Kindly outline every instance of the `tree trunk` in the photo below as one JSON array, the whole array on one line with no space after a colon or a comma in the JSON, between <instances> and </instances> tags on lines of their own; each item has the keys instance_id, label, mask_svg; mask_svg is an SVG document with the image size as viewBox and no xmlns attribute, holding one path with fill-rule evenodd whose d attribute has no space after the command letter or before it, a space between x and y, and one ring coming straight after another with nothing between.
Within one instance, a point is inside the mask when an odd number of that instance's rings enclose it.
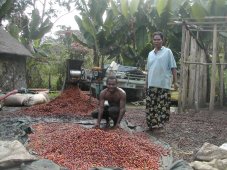
<instances>
[{"instance_id":1,"label":"tree trunk","mask_svg":"<svg viewBox=\"0 0 227 170\"><path fill-rule=\"evenodd\" d=\"M99 54L97 49L95 45L93 49L94 57L93 62L94 66L99 67Z\"/></svg>"}]
</instances>

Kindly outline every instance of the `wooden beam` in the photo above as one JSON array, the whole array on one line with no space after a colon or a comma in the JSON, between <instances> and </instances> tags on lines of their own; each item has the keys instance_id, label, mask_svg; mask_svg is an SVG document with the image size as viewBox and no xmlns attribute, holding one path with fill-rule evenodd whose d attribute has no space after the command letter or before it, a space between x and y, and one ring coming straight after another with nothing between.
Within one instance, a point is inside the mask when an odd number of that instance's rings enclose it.
<instances>
[{"instance_id":1,"label":"wooden beam","mask_svg":"<svg viewBox=\"0 0 227 170\"><path fill-rule=\"evenodd\" d=\"M186 21L186 24L191 24L198 25L211 24L216 25L223 24L227 24L227 21L210 21L200 22Z\"/></svg>"},{"instance_id":2,"label":"wooden beam","mask_svg":"<svg viewBox=\"0 0 227 170\"><path fill-rule=\"evenodd\" d=\"M212 65L212 63L196 62L183 62L186 64L190 64L203 65ZM216 65L227 65L227 63L216 63Z\"/></svg>"},{"instance_id":3,"label":"wooden beam","mask_svg":"<svg viewBox=\"0 0 227 170\"><path fill-rule=\"evenodd\" d=\"M206 32L213 32L213 29L190 29L191 31L195 31ZM227 32L227 29L220 30L220 29L216 31L221 32Z\"/></svg>"}]
</instances>

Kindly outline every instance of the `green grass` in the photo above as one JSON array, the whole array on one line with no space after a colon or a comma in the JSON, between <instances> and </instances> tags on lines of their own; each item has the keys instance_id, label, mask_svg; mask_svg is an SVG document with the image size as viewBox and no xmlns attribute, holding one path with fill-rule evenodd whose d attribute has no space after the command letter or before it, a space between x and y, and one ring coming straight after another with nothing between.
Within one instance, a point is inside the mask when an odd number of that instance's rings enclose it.
<instances>
[{"instance_id":1,"label":"green grass","mask_svg":"<svg viewBox=\"0 0 227 170\"><path fill-rule=\"evenodd\" d=\"M50 99L51 100L52 100L59 96L60 95L60 91L50 91L48 94L48 95Z\"/></svg>"}]
</instances>

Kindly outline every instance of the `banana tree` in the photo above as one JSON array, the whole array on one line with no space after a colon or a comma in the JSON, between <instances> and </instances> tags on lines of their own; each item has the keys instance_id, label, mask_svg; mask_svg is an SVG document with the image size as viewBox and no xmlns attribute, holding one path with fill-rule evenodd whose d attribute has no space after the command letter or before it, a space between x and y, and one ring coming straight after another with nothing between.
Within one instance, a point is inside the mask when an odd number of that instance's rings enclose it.
<instances>
[{"instance_id":1,"label":"banana tree","mask_svg":"<svg viewBox=\"0 0 227 170\"><path fill-rule=\"evenodd\" d=\"M147 33L143 18L141 15L135 15L138 13L139 7L144 2L136 0L131 1L123 0L118 2L111 0L110 3L110 7L108 11L104 26L106 31L106 41L107 41L102 49L103 53L111 58L115 58L120 63L127 65L135 65L141 58L138 51L143 48L144 45L147 40ZM137 24L137 21L141 21L141 22Z\"/></svg>"},{"instance_id":2,"label":"banana tree","mask_svg":"<svg viewBox=\"0 0 227 170\"><path fill-rule=\"evenodd\" d=\"M204 21L204 18L207 16L226 16L227 14L227 0L199 0L195 1L196 0L192 1L191 10L191 18L195 19L198 21ZM208 43L212 37L208 36L210 35L205 35L205 36L201 36L202 39L203 37L206 39L203 39L204 41ZM225 34L221 32L221 34L225 35Z\"/></svg>"},{"instance_id":3,"label":"banana tree","mask_svg":"<svg viewBox=\"0 0 227 170\"><path fill-rule=\"evenodd\" d=\"M13 1L14 0L2 0L0 3L0 25L2 21L5 16L6 15L11 11L10 8L12 7Z\"/></svg>"},{"instance_id":4,"label":"banana tree","mask_svg":"<svg viewBox=\"0 0 227 170\"><path fill-rule=\"evenodd\" d=\"M4 20L2 19L8 20L7 30L11 33L11 35L20 40L30 51L34 53L33 46L33 41L35 40L39 40L48 32L49 32L53 25L48 16L44 20L44 15L45 14L40 14L39 10L36 8L35 3L37 1L33 1L33 3L28 0L20 0L16 2L17 1L11 0L2 0L0 6L0 21ZM24 13L25 9L29 7L33 8L31 16L31 19ZM43 13L47 12L43 11Z\"/></svg>"},{"instance_id":5,"label":"banana tree","mask_svg":"<svg viewBox=\"0 0 227 170\"><path fill-rule=\"evenodd\" d=\"M39 46L41 38L47 33L49 32L53 25L54 21L58 20L62 16L57 15L58 9L57 5L61 6L61 10L66 8L69 11L72 4L77 1L65 0L55 0L51 1L47 0L16 0L18 1L12 0L1 0L0 5L0 20L7 20L9 24L8 23L6 27L11 34L16 38L20 40L31 52L34 52L32 46L37 45L36 48ZM31 13L27 12L31 10Z\"/></svg>"},{"instance_id":6,"label":"banana tree","mask_svg":"<svg viewBox=\"0 0 227 170\"><path fill-rule=\"evenodd\" d=\"M91 0L86 3L86 1L85 0L81 0L77 2L78 9L80 12L81 18L75 15L75 19L83 36L84 42L82 42L74 33L74 39L89 48L93 49L94 53L94 64L95 66L99 66L100 54L100 43L102 43L99 38L103 31L103 16L107 8L107 1L105 0Z\"/></svg>"},{"instance_id":7,"label":"banana tree","mask_svg":"<svg viewBox=\"0 0 227 170\"><path fill-rule=\"evenodd\" d=\"M126 0L122 0L119 5L116 1L111 0L110 3L104 0L102 2L98 0L96 1L88 1L88 5L83 1L79 2L82 4L80 9L82 18L75 16L76 21L79 26L80 30L83 34L86 42L80 42L89 47L94 49L94 64L99 66L99 60L98 56L102 56L102 62L104 56L109 56L109 58L114 58L112 57L120 58L124 52L130 50L131 46L135 48L136 44L135 37L134 24L135 24L133 16L137 10L140 1L134 0L130 3ZM79 38L75 36L75 40L79 42ZM103 17L105 12L105 20Z\"/></svg>"},{"instance_id":8,"label":"banana tree","mask_svg":"<svg viewBox=\"0 0 227 170\"><path fill-rule=\"evenodd\" d=\"M144 66L144 61L147 57L148 52L151 50L150 41L150 34L156 31L160 31L165 32L166 36L170 37L168 43L174 47L174 51L176 55L180 54L176 52L180 49L180 41L175 41L181 34L181 29L174 27L169 27L168 23L172 17L178 17L180 7L187 1L177 0L178 1L168 0L164 0L166 1L160 0L153 1L151 0L146 1L138 1L137 0L138 4L132 1L127 3L129 6L125 5L125 1L120 1L121 5L121 13L124 17L126 25L126 27L120 31L127 30L124 35L130 35L125 39L129 39L127 44L127 48L122 48L122 52L124 56L125 60L133 61L137 61L137 63L133 62L138 66ZM134 4L136 6L131 8ZM132 11L131 9L136 9ZM126 28L127 26L129 29Z\"/></svg>"},{"instance_id":9,"label":"banana tree","mask_svg":"<svg viewBox=\"0 0 227 170\"><path fill-rule=\"evenodd\" d=\"M29 23L29 20L27 16L24 16L22 20L22 29L23 35L21 38L21 40L25 45L28 49L34 53L33 49L34 43L34 42L36 39L38 43L37 46L38 48L41 39L44 35L50 31L53 25L53 24L48 17L43 21L42 22L41 17L38 9L33 9L32 12L31 20Z\"/></svg>"}]
</instances>

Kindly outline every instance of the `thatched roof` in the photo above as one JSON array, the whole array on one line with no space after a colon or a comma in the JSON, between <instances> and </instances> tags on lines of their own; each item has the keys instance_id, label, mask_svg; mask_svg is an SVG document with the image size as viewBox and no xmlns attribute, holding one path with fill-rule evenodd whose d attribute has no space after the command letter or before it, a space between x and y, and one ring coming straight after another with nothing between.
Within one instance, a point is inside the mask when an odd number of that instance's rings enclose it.
<instances>
[{"instance_id":1,"label":"thatched roof","mask_svg":"<svg viewBox=\"0 0 227 170\"><path fill-rule=\"evenodd\" d=\"M14 38L6 31L1 27L0 28L0 55L2 54L6 54L22 56L31 57L32 55L19 41Z\"/></svg>"}]
</instances>

